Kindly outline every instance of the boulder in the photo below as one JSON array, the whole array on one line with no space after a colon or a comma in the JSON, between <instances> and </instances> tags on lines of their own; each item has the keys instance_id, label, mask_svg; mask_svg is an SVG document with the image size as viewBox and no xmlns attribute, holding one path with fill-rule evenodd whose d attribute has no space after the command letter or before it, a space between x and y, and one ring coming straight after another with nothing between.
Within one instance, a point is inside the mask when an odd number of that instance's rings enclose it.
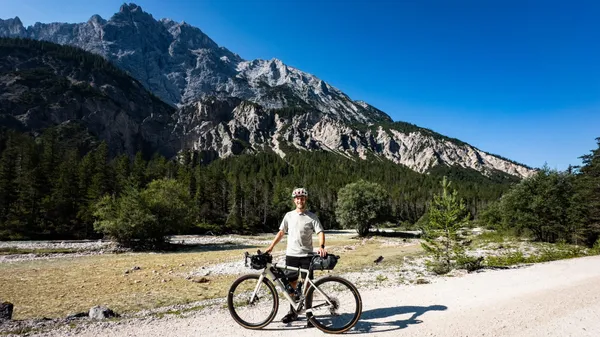
<instances>
[{"instance_id":1,"label":"boulder","mask_svg":"<svg viewBox=\"0 0 600 337\"><path fill-rule=\"evenodd\" d=\"M112 317L118 317L119 315L115 313L110 309L106 307L102 306L94 306L96 307L92 307L89 311L89 316L91 319L95 319L100 320Z\"/></svg>"},{"instance_id":2,"label":"boulder","mask_svg":"<svg viewBox=\"0 0 600 337\"><path fill-rule=\"evenodd\" d=\"M0 320L10 320L12 319L13 309L13 304L8 302L4 302L0 301Z\"/></svg>"}]
</instances>

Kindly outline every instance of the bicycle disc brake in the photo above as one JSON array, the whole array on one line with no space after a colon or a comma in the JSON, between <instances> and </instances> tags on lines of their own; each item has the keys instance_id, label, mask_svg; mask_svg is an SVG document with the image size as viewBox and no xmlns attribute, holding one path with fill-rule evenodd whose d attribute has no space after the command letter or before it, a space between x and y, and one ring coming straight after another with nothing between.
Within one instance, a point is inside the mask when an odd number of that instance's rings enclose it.
<instances>
[{"instance_id":1,"label":"bicycle disc brake","mask_svg":"<svg viewBox=\"0 0 600 337\"><path fill-rule=\"evenodd\" d=\"M338 315L337 311L339 308L339 300L336 298L330 298L331 304L333 305L329 306L329 310L332 316L336 316Z\"/></svg>"},{"instance_id":2,"label":"bicycle disc brake","mask_svg":"<svg viewBox=\"0 0 600 337\"><path fill-rule=\"evenodd\" d=\"M250 300L249 298L248 302L248 306L254 306L260 301L260 297L257 295L255 295L254 300Z\"/></svg>"}]
</instances>

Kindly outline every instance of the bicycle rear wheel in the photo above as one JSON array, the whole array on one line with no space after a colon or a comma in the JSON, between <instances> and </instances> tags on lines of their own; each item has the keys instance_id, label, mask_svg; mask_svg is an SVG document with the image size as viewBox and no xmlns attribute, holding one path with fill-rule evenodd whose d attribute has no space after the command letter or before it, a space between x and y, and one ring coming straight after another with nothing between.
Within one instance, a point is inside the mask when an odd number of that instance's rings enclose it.
<instances>
[{"instance_id":1,"label":"bicycle rear wheel","mask_svg":"<svg viewBox=\"0 0 600 337\"><path fill-rule=\"evenodd\" d=\"M311 303L310 310L307 306L307 317L314 326L323 331L329 333L342 333L347 331L353 327L358 321L362 312L362 300L356 287L350 282L343 278L335 276L326 276L315 281L315 285L318 289L311 285L307 295L307 303Z\"/></svg>"},{"instance_id":2,"label":"bicycle rear wheel","mask_svg":"<svg viewBox=\"0 0 600 337\"><path fill-rule=\"evenodd\" d=\"M227 302L229 311L234 320L243 327L249 329L260 329L269 324L274 318L278 309L278 298L275 287L270 280L265 277L257 289L255 298L251 300L252 295L258 284L259 274L251 274L242 276L233 282L228 293Z\"/></svg>"}]
</instances>

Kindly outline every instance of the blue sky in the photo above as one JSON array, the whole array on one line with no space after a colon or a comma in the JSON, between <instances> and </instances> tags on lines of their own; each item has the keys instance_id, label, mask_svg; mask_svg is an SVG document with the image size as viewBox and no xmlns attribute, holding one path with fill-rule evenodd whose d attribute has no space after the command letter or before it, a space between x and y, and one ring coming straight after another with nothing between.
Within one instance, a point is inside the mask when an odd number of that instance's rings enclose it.
<instances>
[{"instance_id":1,"label":"blue sky","mask_svg":"<svg viewBox=\"0 0 600 337\"><path fill-rule=\"evenodd\" d=\"M197 26L219 44L247 59L281 59L287 64L313 74L345 92L352 98L364 100L386 112L395 120L409 122L464 141L480 149L535 167L540 167L546 163L552 168L562 170L582 162L578 158L596 147L595 138L600 136L600 1L457 0L453 1L401 0L317 0L287 1L283 0L177 1L140 0L134 2L158 19L165 17ZM19 16L25 25L41 22L85 22L94 13L107 19L118 10L123 1L101 0L28 0L24 1L0 0L0 19Z\"/></svg>"}]
</instances>

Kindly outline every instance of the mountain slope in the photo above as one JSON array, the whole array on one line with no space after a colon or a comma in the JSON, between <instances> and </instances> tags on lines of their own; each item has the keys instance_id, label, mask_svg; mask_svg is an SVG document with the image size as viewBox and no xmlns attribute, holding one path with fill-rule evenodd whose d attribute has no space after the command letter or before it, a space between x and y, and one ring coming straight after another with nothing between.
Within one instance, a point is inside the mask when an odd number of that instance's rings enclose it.
<instances>
[{"instance_id":1,"label":"mountain slope","mask_svg":"<svg viewBox=\"0 0 600 337\"><path fill-rule=\"evenodd\" d=\"M278 108L294 105L314 108L339 119L356 122L392 121L385 113L372 108L367 104L354 102L342 92L314 76L289 66L277 59L247 61L223 47L219 46L199 29L184 22L177 23L169 19L156 20L136 4L125 4L107 21L96 14L85 23L72 24L66 23L38 23L25 29L19 19L0 20L0 36L37 39L76 46L103 56L128 72L159 97L170 104L190 103L207 96L214 96L222 98L236 97L258 103L268 108Z\"/></svg>"},{"instance_id":2,"label":"mountain slope","mask_svg":"<svg viewBox=\"0 0 600 337\"><path fill-rule=\"evenodd\" d=\"M177 149L169 145L170 134L166 130L165 126L170 122L175 110L148 92L135 80L99 56L71 47L63 46L41 41L0 38L0 123L13 129L37 133L49 127L70 122L82 123L94 136L107 141L111 154L126 153L132 155L139 150L145 149L149 151L159 150L167 155L174 155Z\"/></svg>"},{"instance_id":3,"label":"mountain slope","mask_svg":"<svg viewBox=\"0 0 600 337\"><path fill-rule=\"evenodd\" d=\"M354 101L341 91L313 75L286 65L278 59L247 61L225 48L219 46L199 29L184 22L177 23L169 19L156 20L135 4L125 4L108 21L95 14L86 23L41 23L25 28L19 18L0 20L0 36L25 37L76 46L102 56L130 74L153 93L177 109L170 125L159 138L169 137L168 150L194 149L210 152L212 157L224 157L245 152L274 151L281 156L291 150L323 150L354 158L365 158L370 155L382 159L387 159L422 173L440 165L472 169L488 176L498 171L521 177L532 175L534 169L487 153L458 140L449 138L411 124L393 121L387 114L363 101Z\"/></svg>"},{"instance_id":4,"label":"mountain slope","mask_svg":"<svg viewBox=\"0 0 600 337\"><path fill-rule=\"evenodd\" d=\"M369 126L351 126L341 121L330 118L314 111L308 111L298 108L266 109L259 105L235 99L225 101L212 98L207 98L194 104L185 106L177 111L176 125L173 131L182 142L185 148L209 152L221 158L240 153L273 150L284 158L287 151L324 150L337 153L350 158L365 159L369 156L388 160L408 167L423 174L437 165L454 166L473 169L487 175L501 172L520 177L529 176L533 170L489 154L465 143L407 123L376 123Z\"/></svg>"}]
</instances>

